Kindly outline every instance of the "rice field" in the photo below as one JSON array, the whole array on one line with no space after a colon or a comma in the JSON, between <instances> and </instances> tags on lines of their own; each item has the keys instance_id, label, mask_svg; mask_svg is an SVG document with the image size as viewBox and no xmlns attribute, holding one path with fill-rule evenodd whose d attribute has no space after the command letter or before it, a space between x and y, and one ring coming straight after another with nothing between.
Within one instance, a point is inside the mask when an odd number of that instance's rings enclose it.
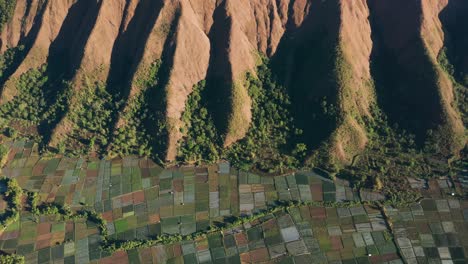
<instances>
[{"instance_id":1,"label":"rice field","mask_svg":"<svg viewBox=\"0 0 468 264\"><path fill-rule=\"evenodd\" d=\"M133 157L110 160L52 157L41 157L37 151L37 145L32 142L18 141L7 144L10 149L7 165L1 171L2 176L16 179L24 190L38 192L41 202L67 205L76 210L83 208L97 211L106 221L110 240L143 240L166 234L190 235L226 221L229 217L251 215L264 211L280 201L300 201L306 204L263 216L253 221L194 240L110 253L100 248L102 238L97 225L84 219L62 221L58 216L42 216L37 219L27 210L21 212L21 219L0 232L0 251L24 255L27 263L466 263L468 248L468 202L451 196L452 184L448 179L433 179L425 185L414 181L411 186L421 191L425 198L407 208L380 207L374 202L385 197L371 190L358 192L345 181L324 178L312 172L300 172L284 176L269 177L236 170L226 162L206 167L187 167L161 168L149 159ZM7 203L0 198L0 211L7 209Z\"/></svg>"}]
</instances>

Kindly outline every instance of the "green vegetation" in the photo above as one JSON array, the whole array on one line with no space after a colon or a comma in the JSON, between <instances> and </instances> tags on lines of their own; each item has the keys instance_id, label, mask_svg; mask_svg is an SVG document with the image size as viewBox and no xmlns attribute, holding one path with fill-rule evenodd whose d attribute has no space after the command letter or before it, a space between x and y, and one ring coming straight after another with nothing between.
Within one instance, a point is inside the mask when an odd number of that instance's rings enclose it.
<instances>
[{"instance_id":1,"label":"green vegetation","mask_svg":"<svg viewBox=\"0 0 468 264\"><path fill-rule=\"evenodd\" d=\"M13 82L16 87L17 93L12 100L0 106L0 116L4 130L7 136L13 138L17 136L17 132L11 125L16 124L29 135L36 136L36 126L41 137L38 139L47 144L51 131L67 113L73 126L71 134L59 142L56 151L62 154L80 155L96 151L105 155L108 144L112 143L111 151L119 155L137 154L143 156L157 156L153 150L156 141L160 142L162 137L155 138L161 130L165 130L165 123L149 105L150 95L145 91L158 85L158 78L157 74L161 63L158 59L149 68L143 77L137 79L134 84L141 88L142 92L129 100L127 109L123 115L124 125L119 127L112 138L110 133L114 128L111 121L123 106L122 101L118 99L120 95L114 95L109 92L103 83L97 82L93 83L87 82L84 88L78 91L74 90L70 83L59 79L53 80L48 80L48 66L44 65L37 69L33 69L23 74ZM0 80L2 71L7 69L14 59L16 50L10 48L0 59ZM152 132L153 136L149 136L148 126L157 130ZM71 99L75 93L75 98L72 103ZM16 49L22 50L22 46Z\"/></svg>"},{"instance_id":2,"label":"green vegetation","mask_svg":"<svg viewBox=\"0 0 468 264\"><path fill-rule=\"evenodd\" d=\"M7 49L1 56L0 54L0 80L2 80L0 83L3 83L5 78L6 78L5 73L9 67L13 64L18 53L20 53L24 50L24 46L21 45L14 48Z\"/></svg>"},{"instance_id":3,"label":"green vegetation","mask_svg":"<svg viewBox=\"0 0 468 264\"><path fill-rule=\"evenodd\" d=\"M374 120L368 124L368 131L369 141L365 150L360 154L354 157L352 164L339 171L337 176L342 178L349 179L357 188L366 187L381 191L387 196L389 204L396 205L401 205L414 201L421 195L414 190L406 188L408 184L406 177L423 178L428 178L447 175L449 168L447 160L437 156L430 155L431 150L426 150L419 148L415 142L415 136L397 127L390 127L384 114L378 110L374 110Z\"/></svg>"},{"instance_id":4,"label":"green vegetation","mask_svg":"<svg viewBox=\"0 0 468 264\"><path fill-rule=\"evenodd\" d=\"M86 210L83 209L76 212L74 212L67 206L63 206L58 204L52 203L44 203L40 205L38 204L39 202L38 194L34 192L28 192L28 202L29 208L32 214L37 218L41 216L52 215L59 215L62 219L64 221L71 219L75 220L78 219L85 219L96 224L104 240L108 239L107 238L108 234L106 223L102 216L94 211Z\"/></svg>"},{"instance_id":5,"label":"green vegetation","mask_svg":"<svg viewBox=\"0 0 468 264\"><path fill-rule=\"evenodd\" d=\"M47 88L46 99L48 107L42 118L43 125L49 126L58 120L60 116L62 116L68 109L72 93L72 88L70 83L60 80L59 79L58 83L53 84L49 84Z\"/></svg>"},{"instance_id":6,"label":"green vegetation","mask_svg":"<svg viewBox=\"0 0 468 264\"><path fill-rule=\"evenodd\" d=\"M300 135L302 131L294 127L290 112L291 103L285 88L278 84L270 69L269 61L264 57L257 69L257 76L247 72L245 83L252 101L252 122L246 137L225 151L221 149L222 143L212 117L208 111L208 107L203 99L206 86L205 81L198 83L194 88L186 103L185 110L181 118L185 125L181 131L186 135L180 143L179 156L180 161L192 163L206 162L211 163L216 162L221 157L227 158L236 166L244 170L255 169L265 172L283 172L288 169L297 168L306 156L307 148L305 144L299 142L292 147L287 146L288 141L296 141L296 137Z\"/></svg>"},{"instance_id":7,"label":"green vegetation","mask_svg":"<svg viewBox=\"0 0 468 264\"><path fill-rule=\"evenodd\" d=\"M125 122L124 126L118 128L114 135L114 139L112 145L112 151L121 156L133 154L137 154L141 156L150 156L152 150L149 137L143 122L145 120L151 115L148 108L146 106L146 102L141 94L131 99L128 109L123 115L123 119Z\"/></svg>"},{"instance_id":8,"label":"green vegetation","mask_svg":"<svg viewBox=\"0 0 468 264\"><path fill-rule=\"evenodd\" d=\"M294 118L294 125L303 130L302 136L297 137L308 147L308 152L313 153L327 154L327 149L326 142L330 136L336 129L340 118L339 114L338 93L339 91L337 82L338 72L337 33L332 30L316 29L313 33L306 36L299 42L291 41L290 46L283 49L287 52L280 53L273 62L275 63L275 72L279 72L281 79L281 83L287 84L287 89L293 103L291 105L291 114Z\"/></svg>"},{"instance_id":9,"label":"green vegetation","mask_svg":"<svg viewBox=\"0 0 468 264\"><path fill-rule=\"evenodd\" d=\"M1 146L0 144L0 159L3 159L8 153L8 148L6 147L2 144Z\"/></svg>"},{"instance_id":10,"label":"green vegetation","mask_svg":"<svg viewBox=\"0 0 468 264\"><path fill-rule=\"evenodd\" d=\"M58 122L68 110L73 90L69 82L58 80L48 80L48 65L45 64L37 69L32 69L24 73L17 79L12 79L17 91L13 99L0 106L0 117L7 122L2 125L6 127L5 133L12 138L16 137L16 131L10 126L13 124L19 124L29 130L28 135L37 136L36 129L29 129L35 127L39 130L40 136L49 137L51 130ZM69 138L62 140L59 152L64 153L67 148L74 154L83 154L93 150L93 142L102 145L107 145L108 129L108 123L109 117L115 107L114 98L107 92L102 84L97 83L93 85L89 85L78 92L77 99L81 106L75 111L70 113L70 118L76 126L73 135ZM88 147L77 147L76 142L80 143ZM47 139L41 138L40 140L48 141Z\"/></svg>"},{"instance_id":11,"label":"green vegetation","mask_svg":"<svg viewBox=\"0 0 468 264\"><path fill-rule=\"evenodd\" d=\"M4 25L8 23L11 19L14 13L14 12L16 5L16 0L0 0L0 33L3 29Z\"/></svg>"},{"instance_id":12,"label":"green vegetation","mask_svg":"<svg viewBox=\"0 0 468 264\"><path fill-rule=\"evenodd\" d=\"M455 72L455 70L454 66L450 63L448 58L447 55L447 50L444 46L444 48L442 48L438 56L438 61L440 65L449 76L454 76Z\"/></svg>"},{"instance_id":13,"label":"green vegetation","mask_svg":"<svg viewBox=\"0 0 468 264\"><path fill-rule=\"evenodd\" d=\"M331 145L335 139L341 141L344 153L348 156L354 155L360 152L359 145L361 145L360 140L365 141L357 130L359 127L366 128L367 124L367 118L364 112L375 99L372 91L374 90L372 81L370 81L360 87L352 87L357 84L353 80L353 72L351 64L345 59L341 45L336 45L331 53L332 60L331 65L333 73L327 81L332 91L336 91L336 94L328 94L328 96L323 96L319 102L314 102L316 110L310 116L312 122L317 122L317 126L312 130L328 130L329 134L324 137L321 142L315 142L316 146L307 161L308 165L314 167L321 167L332 172L336 172L344 166L343 161L337 160L336 153L332 150ZM358 127L354 127L350 123L355 121ZM322 132L311 132L315 135Z\"/></svg>"},{"instance_id":14,"label":"green vegetation","mask_svg":"<svg viewBox=\"0 0 468 264\"><path fill-rule=\"evenodd\" d=\"M14 139L18 136L18 132L15 128L11 127L6 127L3 132L4 132L5 135L10 138Z\"/></svg>"},{"instance_id":15,"label":"green vegetation","mask_svg":"<svg viewBox=\"0 0 468 264\"><path fill-rule=\"evenodd\" d=\"M151 138L147 129L148 124L152 126L158 123L154 115L150 110L148 99L145 95L146 90L157 85L158 83L158 72L162 62L158 60L151 64L149 68L144 75L135 80L135 84L141 91L140 93L129 100L128 104L121 117L124 122L122 126L118 128L114 135L111 151L121 156L133 154L137 154L141 156L150 156L153 152L153 147L151 143Z\"/></svg>"},{"instance_id":16,"label":"green vegetation","mask_svg":"<svg viewBox=\"0 0 468 264\"><path fill-rule=\"evenodd\" d=\"M80 147L72 145L71 149L76 154L93 152L96 151L95 145L99 145L101 149L108 144L109 133L111 116L114 110L118 108L120 102L115 103L113 96L107 92L105 86L101 83L97 83L84 88L77 93L77 106L70 113L70 119L75 126L71 139L76 139L75 143L80 143Z\"/></svg>"},{"instance_id":17,"label":"green vegetation","mask_svg":"<svg viewBox=\"0 0 468 264\"><path fill-rule=\"evenodd\" d=\"M87 220L96 224L98 228L103 239L103 242L106 243L107 241L108 233L106 220L103 219L101 215L94 211L85 210L81 210L77 212L76 217L79 217L87 219Z\"/></svg>"},{"instance_id":18,"label":"green vegetation","mask_svg":"<svg viewBox=\"0 0 468 264\"><path fill-rule=\"evenodd\" d=\"M204 104L201 97L206 86L206 82L201 80L194 88L186 103L185 110L181 118L186 127L181 131L186 133L180 145L179 156L180 161L192 163L193 162L199 163L204 162L214 163L219 160L221 141L216 129L212 118L208 112L207 108Z\"/></svg>"},{"instance_id":19,"label":"green vegetation","mask_svg":"<svg viewBox=\"0 0 468 264\"><path fill-rule=\"evenodd\" d=\"M38 69L32 69L20 76L16 83L17 95L10 101L0 107L0 117L7 119L17 119L29 121L37 123L41 120L46 108L45 96L42 88L47 81L47 77L45 73L47 65L45 65Z\"/></svg>"},{"instance_id":20,"label":"green vegetation","mask_svg":"<svg viewBox=\"0 0 468 264\"><path fill-rule=\"evenodd\" d=\"M269 249L281 245L282 251L293 256L303 255L306 251L304 241L307 237L317 239L316 253L331 255L330 261L338 259L343 248L351 253L364 256L370 252L374 256L393 256L394 260L400 257L392 228L403 220L409 228L414 227L413 219L433 224L449 210L461 215L464 208L451 208L464 192L460 191L456 197L449 195L453 189L439 179L430 183L431 188L422 192L427 199L418 200L419 196L398 197L404 193L387 193L388 201L376 195L350 188L346 182L326 180L322 171L288 173L284 176L270 177L231 169L227 163L219 163L219 170L230 173L219 175L214 166L197 168L188 167L163 170L144 159L116 159L109 161L93 159L86 161L80 158L43 159L38 162L18 163L38 157L31 150L37 147L30 141L16 141L11 144L15 153L17 149L23 149L21 155L15 155L6 171L17 169L22 170L21 185L32 186L41 192L29 192L19 219L3 231L6 239L1 248L7 252L15 252L24 255L28 261L44 262L46 254L51 262L61 261L73 251L82 253L82 248L89 248L90 255L74 258L80 263L98 261L111 255L117 251L127 251L130 264L137 257L144 259L146 249L154 246L169 254L181 246L192 256L193 250L200 246L217 261L220 252L235 247L241 250L243 245L261 245L263 253L254 249L256 254L264 254L264 260L281 260L267 254ZM162 209L159 214L150 207L152 202L168 198L164 204L174 207L174 211ZM219 193L219 203L210 205L209 186L217 186ZM53 233L53 238L41 243L42 249L31 248L31 244L43 240L44 234ZM52 175L54 188L50 188L50 179L37 183L37 175ZM343 242L350 235L363 237L355 242L354 247ZM101 203L95 203L107 189L112 193ZM82 210L71 210L66 204L83 205ZM452 234L457 226L448 226L443 232ZM154 177L159 178L160 182L150 182L145 187L144 182ZM222 210L226 213L211 215L212 208ZM333 222L332 226L316 225L317 222ZM342 247L335 247L334 241L341 241ZM411 200L412 204L400 203L400 200ZM291 245L301 246L301 251L296 251ZM103 172L111 177L109 184L104 176ZM340 259L351 259L357 255L349 255ZM302 232L310 224L308 235ZM401 210L391 205L405 205ZM207 216L202 219L197 218L194 214ZM106 223L103 218L112 218L111 222ZM79 190L74 186L88 186ZM263 199L256 199L261 191ZM53 199L55 203L41 203ZM244 238L243 242L237 243L238 238ZM366 241L372 241L373 245L366 245ZM159 260L173 262L170 258ZM427 198L435 194L438 198ZM119 174L128 176L120 178Z\"/></svg>"},{"instance_id":21,"label":"green vegetation","mask_svg":"<svg viewBox=\"0 0 468 264\"><path fill-rule=\"evenodd\" d=\"M282 211L289 212L295 208L306 206L346 207L351 207L359 204L359 202L310 202L288 201L277 201L266 209L262 211L257 212L252 215L246 215L226 217L224 223L209 226L206 230L201 230L185 236L178 234L171 235L167 234L163 234L147 240L131 240L127 241L113 240L109 240L106 222L96 211L81 210L75 213L67 207L51 203L46 203L39 205L39 199L37 193L33 192L27 192L28 199L27 200L30 212L37 218L41 216L52 215L59 215L63 221L71 219L85 219L96 224L99 230L102 239L101 244L102 249L112 253L118 251L150 247L156 245L166 245L184 241L193 240L226 230L235 228L243 225L249 223L264 219L264 218ZM21 200L22 190L17 183L15 179L5 179L7 186L7 191L4 195L10 199L8 211L15 211L18 215L21 208Z\"/></svg>"},{"instance_id":22,"label":"green vegetation","mask_svg":"<svg viewBox=\"0 0 468 264\"><path fill-rule=\"evenodd\" d=\"M467 80L462 80L465 84L457 81L455 77L456 76L455 67L451 64L448 56L447 55L447 49L443 48L440 52L438 56L438 60L441 67L446 73L452 82L454 87L455 100L459 110L462 117L463 123L465 127L468 126L468 87L467 89L468 81L468 75L464 77Z\"/></svg>"},{"instance_id":23,"label":"green vegetation","mask_svg":"<svg viewBox=\"0 0 468 264\"><path fill-rule=\"evenodd\" d=\"M8 148L6 147L2 144L1 146L0 144L0 167L1 169L6 161L7 156L9 152Z\"/></svg>"},{"instance_id":24,"label":"green vegetation","mask_svg":"<svg viewBox=\"0 0 468 264\"><path fill-rule=\"evenodd\" d=\"M257 77L249 73L247 74L246 83L252 102L252 121L251 126L245 138L228 149L226 156L233 164L245 170L252 168L267 172L281 172L287 169L297 168L305 157L307 149L306 145L302 143L298 143L291 148L287 145L298 136L302 134L301 130L294 127L290 111L291 102L285 88L277 83L270 69L269 62L263 58L263 63L257 67Z\"/></svg>"},{"instance_id":25,"label":"green vegetation","mask_svg":"<svg viewBox=\"0 0 468 264\"><path fill-rule=\"evenodd\" d=\"M32 69L22 74L17 78L11 78L8 84L14 86L9 88L16 91L13 98L0 106L0 118L2 122L0 126L4 128L4 133L11 138L15 138L18 133L13 127L18 129L28 136L36 137L38 141L46 142L50 135L50 131L54 126L67 111L72 92L70 84L59 79L49 80L50 74L49 65L45 64L36 69ZM0 58L0 83L4 83L10 76L12 66L21 54L24 48L23 45L15 48L7 50Z\"/></svg>"},{"instance_id":26,"label":"green vegetation","mask_svg":"<svg viewBox=\"0 0 468 264\"><path fill-rule=\"evenodd\" d=\"M100 215L94 211L81 210L75 213L67 207L56 204L46 203L38 205L39 201L37 193L33 192L28 192L28 205L31 212L35 217L50 215L59 215L63 221L71 219L85 219L96 224L99 230L102 239L101 244L101 248L111 253L123 250L127 251L129 250L150 247L156 245L167 245L183 241L193 240L226 230L242 226L246 224L264 219L268 219L268 216L276 214L280 212L291 212L293 209L305 206L321 206L338 208L339 207L351 207L361 204L358 202L315 202L285 201L277 201L266 209L255 213L251 215L234 216L226 217L224 222L209 226L206 230L201 230L185 236L178 234L171 235L167 234L158 235L152 239L144 240L130 240L126 241L114 240L109 240L106 222ZM15 179L8 181L8 191L16 193L21 190ZM19 206L16 204L10 204L8 205ZM17 197L13 198L20 202Z\"/></svg>"},{"instance_id":27,"label":"green vegetation","mask_svg":"<svg viewBox=\"0 0 468 264\"><path fill-rule=\"evenodd\" d=\"M29 208L32 214L37 218L44 215L61 215L64 220L76 218L73 213L69 207L63 206L57 204L51 203L46 203L39 205L39 197L37 193L35 192L28 192L27 195L27 200Z\"/></svg>"},{"instance_id":28,"label":"green vegetation","mask_svg":"<svg viewBox=\"0 0 468 264\"><path fill-rule=\"evenodd\" d=\"M40 125L42 133L45 137L64 113L68 112L73 127L71 135L59 142L57 149L58 153L79 155L97 151L104 155L108 144L110 152L121 156L133 154L144 156L162 157L167 126L164 113L149 101L159 90L159 69L162 61L156 60L144 74L135 80L135 85L141 89L140 93L130 99L126 107L100 83L89 84L77 92L74 102L70 101L74 91L68 82L50 82L47 77L47 65L25 72L16 82L18 93L11 101L0 107L0 116L9 122L14 121L28 121L35 125ZM179 160L183 162L215 162L221 157L232 159L235 164L245 169L254 168L267 172L276 172L297 167L306 154L307 148L305 144L299 143L291 149L286 143L291 138L300 134L300 130L294 128L289 112L290 102L285 88L277 84L269 68L268 60L264 59L263 63L258 68L258 77L248 73L246 83L253 102L253 114L252 125L246 138L224 153L221 149L221 138L202 98L207 84L203 81L197 84L187 101L186 110L183 114L182 119L185 125L182 129L185 136L180 144ZM126 109L121 117L123 124L116 129L110 143L109 138L113 129L111 120L115 118L120 109ZM76 107L69 107L70 102Z\"/></svg>"},{"instance_id":29,"label":"green vegetation","mask_svg":"<svg viewBox=\"0 0 468 264\"><path fill-rule=\"evenodd\" d=\"M0 263L5 264L24 264L25 262L24 256L22 256L14 254L10 254L6 255L0 254Z\"/></svg>"},{"instance_id":30,"label":"green vegetation","mask_svg":"<svg viewBox=\"0 0 468 264\"><path fill-rule=\"evenodd\" d=\"M5 228L12 223L18 220L22 206L21 203L21 198L23 194L23 191L16 180L17 179L2 178L0 184L6 186L6 190L3 194L8 204L8 206L4 213L0 215L0 224Z\"/></svg>"},{"instance_id":31,"label":"green vegetation","mask_svg":"<svg viewBox=\"0 0 468 264\"><path fill-rule=\"evenodd\" d=\"M76 99L73 103L73 108L68 107L74 90L69 83L61 82L61 89L54 88L47 76L47 65L29 71L20 76L16 81L18 93L13 99L0 107L0 116L5 120L4 125L6 134L13 138L18 135L17 128L24 135L24 129L10 126L12 121L27 121L29 125L47 125L49 130L43 129L46 134L62 114L69 113L70 121L74 125L72 134L57 144L58 153L84 154L94 152L105 154L107 150L121 156L136 154L161 160L165 150L164 143L167 139L168 124L163 109L165 103L163 99L157 101L162 107L154 106L154 98L165 92L159 79L164 74L160 72L161 60L153 62L133 83L140 89L140 93L130 98L126 105L108 90L103 83L93 83L76 92ZM287 89L279 84L271 70L270 62L264 58L257 69L257 76L247 72L245 83L252 101L252 122L246 137L233 145L227 151L222 149L221 136L213 121L213 113L209 112L205 98L206 84L203 80L195 86L186 103L186 108L182 116L184 126L180 129L184 136L180 142L178 160L187 163L212 163L222 158L228 159L236 166L244 170L257 170L270 173L282 172L302 166L308 152L310 143L296 126L291 113L292 106ZM416 138L398 128L389 128L387 120L361 121L353 110L349 114L357 118L359 122L375 122L370 125L365 124L371 135L371 143L365 153L356 157L356 161L351 167L344 170L346 175L351 171L352 177L358 179L357 185L370 186L379 184L386 186L386 175L390 173L427 176L435 163L437 173L448 171L446 166L429 159L415 143ZM320 108L310 117L316 121L333 120L335 126L341 117L338 108L328 95L323 95L314 107ZM346 66L340 59L341 54L335 54L336 59L334 76L338 86L343 86L350 76ZM431 140L426 144L425 153L440 152L443 134L438 134L429 130ZM466 88L458 84L457 101L462 112L466 112ZM443 51L439 58L441 66L451 75L454 70ZM0 58L0 68L8 65L14 56L14 51L8 51ZM328 153L327 144L317 145L320 153ZM118 118L122 121L112 136L114 128L112 120ZM319 157L317 163L321 166L329 159ZM340 170L337 166L331 165L330 170ZM119 112L123 112L121 116L117 116Z\"/></svg>"},{"instance_id":32,"label":"green vegetation","mask_svg":"<svg viewBox=\"0 0 468 264\"><path fill-rule=\"evenodd\" d=\"M158 73L162 63L162 61L158 59L152 63L144 73L135 80L135 84L139 89L144 90L149 88L154 87L158 84Z\"/></svg>"},{"instance_id":33,"label":"green vegetation","mask_svg":"<svg viewBox=\"0 0 468 264\"><path fill-rule=\"evenodd\" d=\"M36 215L37 214L39 213L38 207L39 197L37 193L35 192L28 192L28 203L30 207L32 213Z\"/></svg>"},{"instance_id":34,"label":"green vegetation","mask_svg":"<svg viewBox=\"0 0 468 264\"><path fill-rule=\"evenodd\" d=\"M218 233L227 230L242 226L246 224L258 221L262 221L262 219L268 219L268 216L276 214L280 212L290 212L291 210L305 206L316 206L339 207L350 207L359 204L354 202L345 202L341 203L335 202L332 203L328 202L310 202L288 201L278 201L273 205L269 206L269 208L253 214L251 215L246 215L225 217L224 222L216 225L211 225L205 230L195 232L189 235L183 236L179 234L172 234L174 235L164 234L156 237L152 239L144 240L116 241L112 241L105 239L102 248L111 253L118 251L126 251L134 249L146 248L157 245L167 245L183 241L192 241L202 237L206 237L212 234Z\"/></svg>"},{"instance_id":35,"label":"green vegetation","mask_svg":"<svg viewBox=\"0 0 468 264\"><path fill-rule=\"evenodd\" d=\"M378 106L374 106L373 113L374 120L370 120L366 126L369 140L365 150L354 157L353 164L340 171L338 176L351 179L355 185L382 191L388 199L388 203L396 205L414 201L421 195L408 187L407 177L420 178L424 179L441 176L446 176L450 173L449 159L456 141L453 136L453 131L440 126L444 121L443 104L438 85L440 69L434 63L429 52L421 40L416 40L412 45L412 59L403 66L394 51L384 45L379 45L374 49L371 59L371 74L374 79ZM440 65L451 75L453 69L443 51L439 56ZM382 41L382 35L374 34L373 39ZM466 103L460 103L457 97L457 102L460 108L466 107ZM370 23L374 27L379 23ZM378 28L374 28L373 32L378 32Z\"/></svg>"},{"instance_id":36,"label":"green vegetation","mask_svg":"<svg viewBox=\"0 0 468 264\"><path fill-rule=\"evenodd\" d=\"M400 129L404 129L409 133L415 135L414 139L418 148L422 148L425 142L428 138L427 131L436 129L438 125L443 124L446 117L443 100L440 93L438 70L432 58L431 54L422 38L414 38L408 47L411 54L411 59L403 61L406 55L400 53L393 47L385 45L378 45L373 51L371 55L371 75L374 79L375 83L375 89L379 108L384 112L388 119L389 124L393 126L397 124ZM381 30L378 16L371 16L370 20L373 31L373 39L380 43L385 43L385 37L379 33ZM447 134L446 137L450 138L452 134Z\"/></svg>"},{"instance_id":37,"label":"green vegetation","mask_svg":"<svg viewBox=\"0 0 468 264\"><path fill-rule=\"evenodd\" d=\"M399 186L400 189L392 188L388 188L390 189L386 190L386 195L387 199L382 203L385 205L390 205L396 208L406 207L409 206L422 198L421 193L417 192L412 189L403 189L402 186Z\"/></svg>"}]
</instances>

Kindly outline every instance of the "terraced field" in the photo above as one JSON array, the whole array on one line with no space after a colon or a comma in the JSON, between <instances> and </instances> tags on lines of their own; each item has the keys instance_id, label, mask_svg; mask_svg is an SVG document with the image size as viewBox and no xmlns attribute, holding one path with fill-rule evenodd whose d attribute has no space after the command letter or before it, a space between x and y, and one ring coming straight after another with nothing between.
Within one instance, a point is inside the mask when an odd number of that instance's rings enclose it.
<instances>
[{"instance_id":1,"label":"terraced field","mask_svg":"<svg viewBox=\"0 0 468 264\"><path fill-rule=\"evenodd\" d=\"M369 190L354 190L347 181L324 178L313 172L300 172L283 176L269 177L236 170L226 163L205 167L182 167L163 169L150 160L133 157L112 160L42 157L37 153L37 146L32 142L19 141L6 144L10 150L7 163L0 173L4 176L16 180L25 191L38 193L40 203L48 203L70 207L73 211L82 210L95 211L106 221L106 236L97 223L87 218L66 219L59 214L36 216L28 209L26 196L19 220L7 226L0 234L0 248L3 252L24 255L26 263L299 263L466 263L468 254L468 201L460 198L464 188L451 178L433 179L427 182L411 179L411 185L420 191L424 198L407 207L396 208L383 204L383 195ZM118 243L124 241L135 242L135 246L124 250L105 248L106 243ZM179 234L183 237L170 242L154 239L162 236L174 238ZM6 211L8 204L3 198L0 203L0 211ZM136 244L144 240L154 241L149 244Z\"/></svg>"}]
</instances>

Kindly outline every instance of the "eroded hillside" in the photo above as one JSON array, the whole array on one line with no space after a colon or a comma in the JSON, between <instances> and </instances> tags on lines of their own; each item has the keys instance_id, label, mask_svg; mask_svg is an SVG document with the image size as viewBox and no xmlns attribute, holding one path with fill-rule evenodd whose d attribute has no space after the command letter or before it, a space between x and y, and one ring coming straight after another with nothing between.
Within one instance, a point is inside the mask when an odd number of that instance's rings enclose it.
<instances>
[{"instance_id":1,"label":"eroded hillside","mask_svg":"<svg viewBox=\"0 0 468 264\"><path fill-rule=\"evenodd\" d=\"M256 164L262 169L282 169L325 160L332 163L348 164L373 140L382 116L388 117L387 123L414 135L416 143L422 148L429 141L443 155L455 154L465 146L467 68L466 31L468 18L462 14L468 4L461 0L354 0L109 0L16 0L16 5L7 5L13 12L3 12L1 18L0 58L1 112L4 126L26 135L38 135L43 145L58 152L125 154L150 155L163 161L199 162L227 158L237 160L240 165Z\"/></svg>"}]
</instances>

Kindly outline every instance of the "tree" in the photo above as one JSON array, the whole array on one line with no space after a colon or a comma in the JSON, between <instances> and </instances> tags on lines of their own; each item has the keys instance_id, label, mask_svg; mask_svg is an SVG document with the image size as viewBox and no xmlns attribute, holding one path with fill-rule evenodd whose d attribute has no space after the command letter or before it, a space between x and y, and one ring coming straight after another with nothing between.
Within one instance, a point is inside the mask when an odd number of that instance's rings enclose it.
<instances>
[{"instance_id":1,"label":"tree","mask_svg":"<svg viewBox=\"0 0 468 264\"><path fill-rule=\"evenodd\" d=\"M9 150L4 145L0 145L0 167L3 166L3 165L6 160L7 154L8 156Z\"/></svg>"},{"instance_id":2,"label":"tree","mask_svg":"<svg viewBox=\"0 0 468 264\"><path fill-rule=\"evenodd\" d=\"M66 150L66 147L64 142L62 141L60 142L59 142L57 146L57 150L59 154L64 154Z\"/></svg>"},{"instance_id":3,"label":"tree","mask_svg":"<svg viewBox=\"0 0 468 264\"><path fill-rule=\"evenodd\" d=\"M3 29L3 26L10 21L11 17L13 16L14 10L16 6L16 0L0 0L0 33Z\"/></svg>"},{"instance_id":4,"label":"tree","mask_svg":"<svg viewBox=\"0 0 468 264\"><path fill-rule=\"evenodd\" d=\"M21 264L25 263L25 261L24 256L16 255L17 254L13 254L9 255L0 255L0 263L5 264Z\"/></svg>"},{"instance_id":5,"label":"tree","mask_svg":"<svg viewBox=\"0 0 468 264\"><path fill-rule=\"evenodd\" d=\"M374 187L376 190L382 190L383 188L383 183L379 176L378 176L375 178Z\"/></svg>"},{"instance_id":6,"label":"tree","mask_svg":"<svg viewBox=\"0 0 468 264\"><path fill-rule=\"evenodd\" d=\"M9 127L4 131L6 132L6 136L10 137L11 138L16 138L18 134L18 133L14 128L10 127Z\"/></svg>"}]
</instances>

